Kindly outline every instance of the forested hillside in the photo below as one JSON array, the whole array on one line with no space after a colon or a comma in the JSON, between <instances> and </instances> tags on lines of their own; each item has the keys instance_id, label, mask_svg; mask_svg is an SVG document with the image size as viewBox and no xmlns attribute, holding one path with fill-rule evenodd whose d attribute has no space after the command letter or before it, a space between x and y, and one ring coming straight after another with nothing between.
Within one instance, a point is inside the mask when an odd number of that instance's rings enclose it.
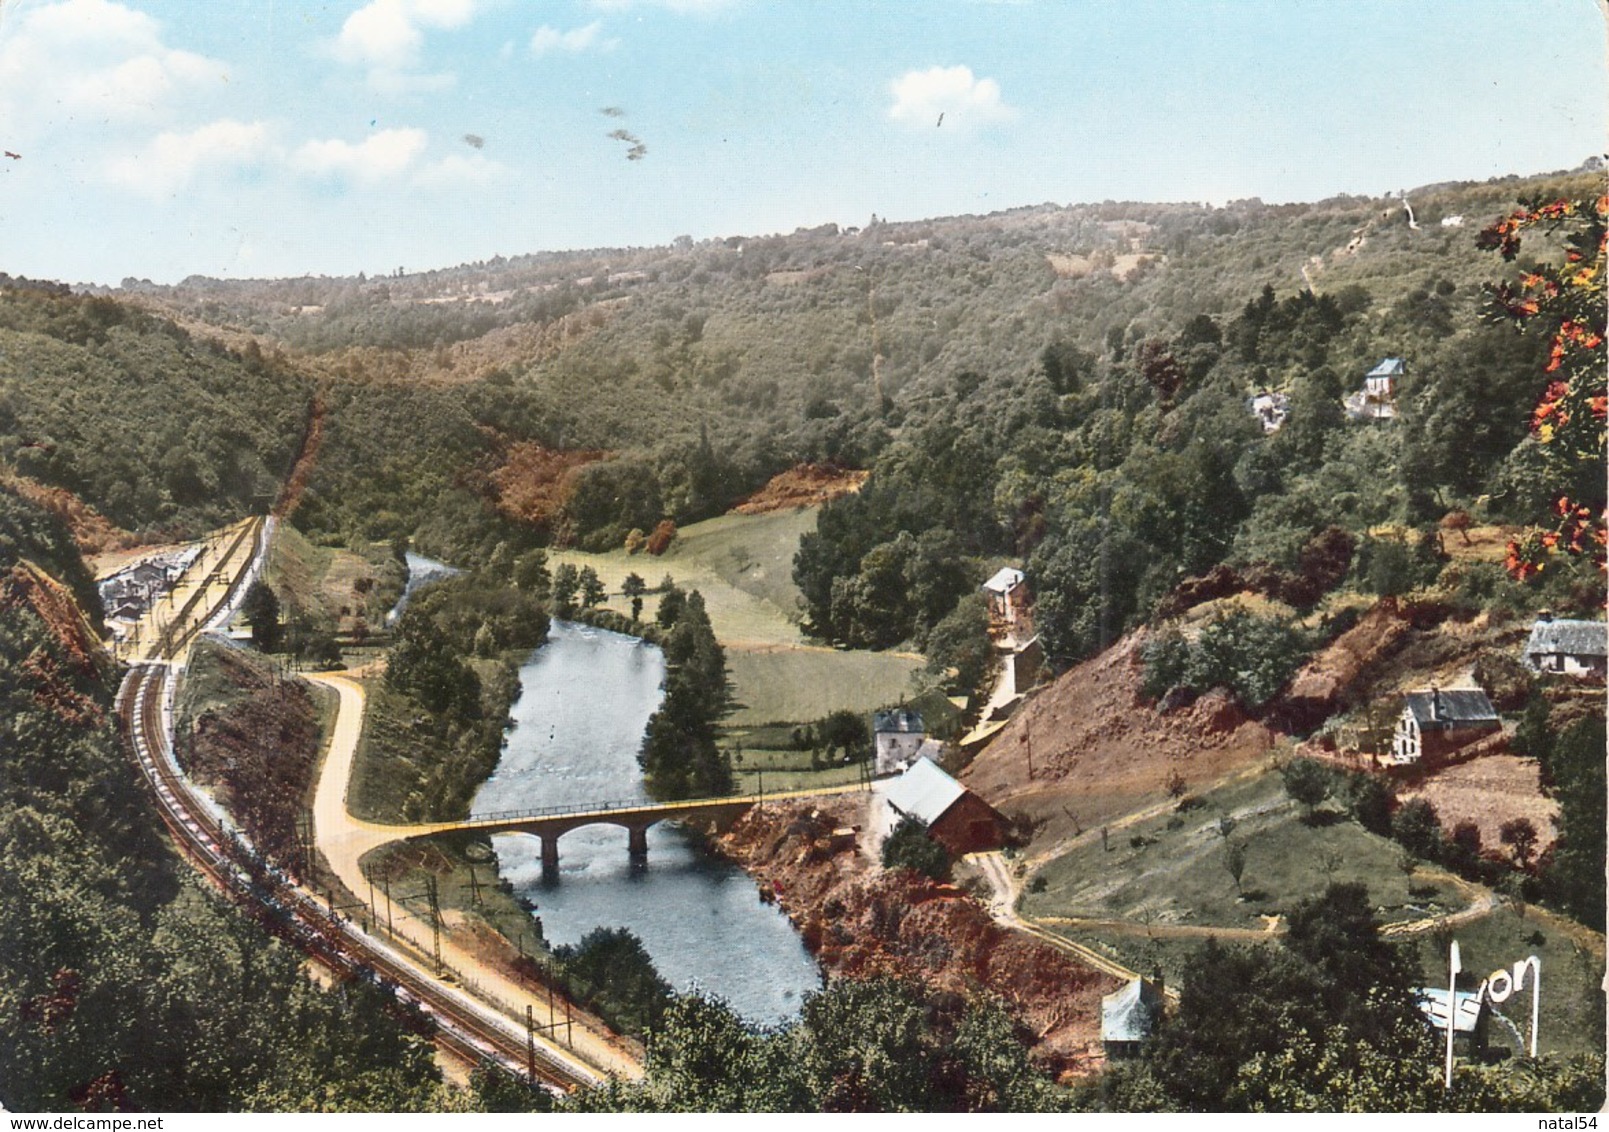
<instances>
[{"instance_id":1,"label":"forested hillside","mask_svg":"<svg viewBox=\"0 0 1609 1132\"><path fill-rule=\"evenodd\" d=\"M237 355L207 339L197 339L172 323L108 298L73 295L65 288L0 277L0 461L27 477L74 493L119 526L152 534L199 533L250 512L266 510L275 497L307 430L312 388L308 382L252 347Z\"/></svg>"},{"instance_id":2,"label":"forested hillside","mask_svg":"<svg viewBox=\"0 0 1609 1132\"><path fill-rule=\"evenodd\" d=\"M49 569L63 563L75 583L84 571L62 526L8 491L0 490L0 794L0 1102L13 1111L411 1108L444 1103L428 1042L407 1032L389 995L358 981L327 993L307 979L300 954L271 940L260 928L220 902L174 857L112 724L113 672L64 590L29 563Z\"/></svg>"},{"instance_id":3,"label":"forested hillside","mask_svg":"<svg viewBox=\"0 0 1609 1132\"><path fill-rule=\"evenodd\" d=\"M1602 176L1579 173L1411 190L1412 220L1400 200L1342 197L1311 204L1044 205L984 216L692 242L664 248L530 255L389 278L226 282L194 278L172 288L127 281L123 295L181 318L262 336L331 383L329 439L298 523L327 538L418 536L424 546L463 561L486 557L496 545L550 541L606 550L667 517L681 524L718 513L781 469L806 460L875 469L865 493L830 510L798 573L817 631L841 641L885 644L930 630L964 588L958 558L1031 557L1056 652L1077 656L1116 631L1183 577L1225 560L1295 566L1303 544L1324 526L1419 525L1484 497L1482 517L1514 519L1541 505L1526 428L1548 344L1484 322L1485 284L1508 269L1476 247L1476 233L1528 195L1593 196ZM1345 427L1338 401L1386 356L1407 360L1398 421L1387 427ZM1293 408L1287 428L1266 439L1244 404L1259 389L1286 392ZM920 579L917 606L886 609L877 592L893 578ZM515 522L508 498L547 500ZM830 578L849 578L835 610Z\"/></svg>"}]
</instances>

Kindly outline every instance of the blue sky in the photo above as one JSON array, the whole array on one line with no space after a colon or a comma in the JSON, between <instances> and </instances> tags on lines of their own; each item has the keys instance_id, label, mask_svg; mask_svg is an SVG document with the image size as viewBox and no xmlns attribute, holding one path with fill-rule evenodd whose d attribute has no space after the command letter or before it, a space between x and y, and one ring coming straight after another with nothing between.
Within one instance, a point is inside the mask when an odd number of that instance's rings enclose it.
<instances>
[{"instance_id":1,"label":"blue sky","mask_svg":"<svg viewBox=\"0 0 1609 1132\"><path fill-rule=\"evenodd\" d=\"M0 0L0 146L20 157L0 160L0 271L72 281L116 282L126 276L170 282L192 273L238 277L414 270L545 249L668 243L671 239L789 231L800 226L984 212L1043 201L1313 199L1344 192L1377 195L1430 182L1567 168L1606 148L1605 24L1596 0L268 0Z\"/></svg>"}]
</instances>

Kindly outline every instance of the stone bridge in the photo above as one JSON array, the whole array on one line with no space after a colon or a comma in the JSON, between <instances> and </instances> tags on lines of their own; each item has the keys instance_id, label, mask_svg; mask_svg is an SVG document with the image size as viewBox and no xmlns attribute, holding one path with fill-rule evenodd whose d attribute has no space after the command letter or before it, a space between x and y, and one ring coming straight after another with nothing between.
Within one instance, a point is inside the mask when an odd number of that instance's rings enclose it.
<instances>
[{"instance_id":1,"label":"stone bridge","mask_svg":"<svg viewBox=\"0 0 1609 1132\"><path fill-rule=\"evenodd\" d=\"M633 858L646 858L648 828L662 821L716 820L729 819L756 803L861 791L868 788L859 782L842 787L694 799L660 803L636 800L570 805L472 815L465 820L395 827L399 835L409 840L444 834L467 832L484 834L521 833L537 836L541 842L541 857L544 874L554 874L559 863L558 840L564 833L586 825L613 824L629 831L629 851Z\"/></svg>"}]
</instances>

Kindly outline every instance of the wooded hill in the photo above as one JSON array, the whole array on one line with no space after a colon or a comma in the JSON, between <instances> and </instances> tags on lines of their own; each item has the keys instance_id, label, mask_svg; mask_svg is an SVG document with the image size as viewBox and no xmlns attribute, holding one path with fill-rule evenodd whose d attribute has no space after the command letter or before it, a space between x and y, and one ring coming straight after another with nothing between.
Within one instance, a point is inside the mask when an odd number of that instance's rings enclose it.
<instances>
[{"instance_id":1,"label":"wooded hill","mask_svg":"<svg viewBox=\"0 0 1609 1132\"><path fill-rule=\"evenodd\" d=\"M1417 229L1398 200L1342 197L1311 204L1043 205L984 216L691 242L660 248L529 255L395 277L231 282L193 277L172 288L126 280L114 303L6 288L2 324L17 334L0 365L0 455L44 481L69 486L127 526L186 519L209 499L243 500L295 447L313 378L329 382L328 436L298 525L330 540L416 535L424 546L462 561L486 557L497 541L573 540L603 550L667 517L681 523L716 514L780 470L806 460L872 468L892 445L937 427L956 430L967 466L949 471L978 481L937 490L967 496L962 546L973 554L1022 552L1022 506L1041 507L1047 469L1122 465L1150 391L1138 369L1167 352L1185 371L1175 408L1200 391L1218 395L1173 415L1180 423L1225 413L1210 429L1256 448L1249 416L1234 401L1260 386L1290 389L1319 369L1325 388L1351 389L1383 355L1409 358L1408 402L1427 406L1399 432L1426 438L1430 468L1414 484L1479 494L1520 437L1506 388L1476 397L1488 373L1512 383L1538 350L1480 326L1481 283L1501 273L1496 260L1474 248L1474 232L1528 193L1586 194L1601 181L1592 173L1429 187L1409 192ZM560 504L531 530L499 515L497 471L532 442L550 450L587 449L613 458L557 470ZM236 344L260 337L268 359L190 342L177 325L128 311L128 300ZM1478 422L1472 446L1462 424L1469 401L1504 423ZM1274 303L1270 328L1239 318L1252 301ZM1064 447L1075 426L1088 434L1079 448Z\"/></svg>"}]
</instances>

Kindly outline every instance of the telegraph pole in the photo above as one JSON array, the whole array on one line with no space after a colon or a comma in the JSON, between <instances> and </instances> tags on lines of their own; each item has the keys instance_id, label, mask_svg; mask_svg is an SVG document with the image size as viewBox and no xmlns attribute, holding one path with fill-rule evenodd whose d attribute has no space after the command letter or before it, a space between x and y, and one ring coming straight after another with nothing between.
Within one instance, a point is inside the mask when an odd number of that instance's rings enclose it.
<instances>
[{"instance_id":1,"label":"telegraph pole","mask_svg":"<svg viewBox=\"0 0 1609 1132\"><path fill-rule=\"evenodd\" d=\"M428 874L427 879L433 934L433 953L436 977L440 977L442 973L442 965L440 943L440 920L437 883L434 874Z\"/></svg>"},{"instance_id":2,"label":"telegraph pole","mask_svg":"<svg viewBox=\"0 0 1609 1132\"><path fill-rule=\"evenodd\" d=\"M527 1003L525 1012L526 1030L526 1065L528 1084L534 1088L536 1083L533 1010L531 1005Z\"/></svg>"}]
</instances>

